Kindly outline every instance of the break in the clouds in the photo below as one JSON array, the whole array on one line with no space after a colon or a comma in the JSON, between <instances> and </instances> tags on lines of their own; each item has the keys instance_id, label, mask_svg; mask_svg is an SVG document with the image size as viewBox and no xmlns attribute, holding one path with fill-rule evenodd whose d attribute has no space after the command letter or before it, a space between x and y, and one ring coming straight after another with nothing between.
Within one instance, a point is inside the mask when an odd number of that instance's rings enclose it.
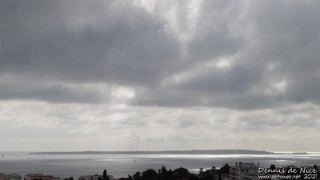
<instances>
[{"instance_id":1,"label":"break in the clouds","mask_svg":"<svg viewBox=\"0 0 320 180\"><path fill-rule=\"evenodd\" d=\"M319 151L319 146L315 143L319 136L320 76L320 24L318 20L320 16L319 2L310 0L300 1L274 0L251 1L245 0L195 0L163 1L143 0L127 1L123 0L93 1L27 1L5 0L0 2L0 124L1 128L0 137L1 150L71 150L192 149L240 148L249 149ZM100 141L105 141L107 145L101 145Z\"/></svg>"}]
</instances>

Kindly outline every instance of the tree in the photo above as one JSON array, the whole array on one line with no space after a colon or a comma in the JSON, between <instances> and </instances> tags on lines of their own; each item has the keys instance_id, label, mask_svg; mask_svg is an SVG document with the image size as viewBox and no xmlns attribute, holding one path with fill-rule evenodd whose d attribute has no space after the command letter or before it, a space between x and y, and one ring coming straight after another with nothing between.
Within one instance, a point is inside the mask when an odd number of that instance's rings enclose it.
<instances>
[{"instance_id":1,"label":"tree","mask_svg":"<svg viewBox=\"0 0 320 180\"><path fill-rule=\"evenodd\" d=\"M223 167L220 168L220 173L225 174L229 174L230 170L230 166L226 163Z\"/></svg>"},{"instance_id":2,"label":"tree","mask_svg":"<svg viewBox=\"0 0 320 180\"><path fill-rule=\"evenodd\" d=\"M273 164L271 164L270 167L271 170L275 170L276 168L277 167Z\"/></svg>"},{"instance_id":3,"label":"tree","mask_svg":"<svg viewBox=\"0 0 320 180\"><path fill-rule=\"evenodd\" d=\"M141 175L140 172L136 172L133 176L133 179L136 180L140 180L141 179Z\"/></svg>"},{"instance_id":4,"label":"tree","mask_svg":"<svg viewBox=\"0 0 320 180\"><path fill-rule=\"evenodd\" d=\"M317 170L318 170L318 168L316 164L315 164L313 168Z\"/></svg>"},{"instance_id":5,"label":"tree","mask_svg":"<svg viewBox=\"0 0 320 180\"><path fill-rule=\"evenodd\" d=\"M107 171L105 169L103 172L103 176L102 180L109 180L109 178L107 174Z\"/></svg>"},{"instance_id":6,"label":"tree","mask_svg":"<svg viewBox=\"0 0 320 180\"><path fill-rule=\"evenodd\" d=\"M157 172L153 169L148 169L142 173L142 180L154 180L159 179L157 178L158 176Z\"/></svg>"}]
</instances>

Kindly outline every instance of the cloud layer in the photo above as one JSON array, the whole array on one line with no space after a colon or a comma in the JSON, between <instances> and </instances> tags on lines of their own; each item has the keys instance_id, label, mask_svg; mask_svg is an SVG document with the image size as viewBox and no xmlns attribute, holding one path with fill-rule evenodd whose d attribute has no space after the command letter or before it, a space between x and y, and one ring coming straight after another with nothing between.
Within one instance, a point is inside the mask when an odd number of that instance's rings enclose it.
<instances>
[{"instance_id":1,"label":"cloud layer","mask_svg":"<svg viewBox=\"0 0 320 180\"><path fill-rule=\"evenodd\" d=\"M27 1L4 0L0 2L0 104L1 108L0 123L4 130L0 132L0 142L5 145L3 150L12 150L21 148L18 142L28 139L23 145L25 150L43 150L50 149L49 143L35 147L32 142L40 138L44 142L49 139L51 143L63 150L81 150L91 147L102 150L123 149L190 149L243 148L274 150L305 150L275 138L279 136L288 138L293 142L304 143L306 150L319 151L319 146L313 143L320 135L316 130L320 125L318 108L320 104L320 53L318 49L320 41L320 7L318 1L292 1L280 0L244 1L226 0L200 1L145 1L141 0L129 1L120 0L108 1ZM113 148L92 146L91 141L97 134L100 141L110 141ZM264 141L267 131L275 134ZM296 138L289 135L293 132L297 133ZM20 132L15 135L12 131ZM305 141L304 136L310 140Z\"/></svg>"}]
</instances>

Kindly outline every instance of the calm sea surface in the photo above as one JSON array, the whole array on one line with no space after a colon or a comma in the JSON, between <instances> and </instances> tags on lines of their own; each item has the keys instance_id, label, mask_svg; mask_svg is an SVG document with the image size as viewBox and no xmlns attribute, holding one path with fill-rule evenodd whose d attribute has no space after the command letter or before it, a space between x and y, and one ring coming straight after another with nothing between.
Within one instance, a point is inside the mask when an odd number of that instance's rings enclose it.
<instances>
[{"instance_id":1,"label":"calm sea surface","mask_svg":"<svg viewBox=\"0 0 320 180\"><path fill-rule=\"evenodd\" d=\"M101 174L104 169L107 169L109 174L113 175L115 177L127 177L128 174L133 174L138 171L140 172L149 168L158 169L163 165L170 169L182 167L188 168L192 172L198 172L200 167L201 168L207 169L213 166L220 167L226 163L233 166L236 161L259 163L261 167L269 167L271 163L278 166L293 165L298 166L320 164L320 153L296 154L281 154L259 155L248 154L208 155L196 155L157 154L74 154L40 154L16 153L11 153L5 152L3 159L0 153L0 172L9 173L17 173L23 175L31 173L40 173L53 175L63 177L68 177L73 176L76 180L80 175Z\"/></svg>"}]
</instances>

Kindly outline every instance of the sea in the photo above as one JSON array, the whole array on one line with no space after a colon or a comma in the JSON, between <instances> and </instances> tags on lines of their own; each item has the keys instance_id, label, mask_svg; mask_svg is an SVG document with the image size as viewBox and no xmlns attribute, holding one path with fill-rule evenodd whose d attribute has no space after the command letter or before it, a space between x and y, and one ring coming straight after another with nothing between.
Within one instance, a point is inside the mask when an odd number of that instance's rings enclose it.
<instances>
[{"instance_id":1,"label":"sea","mask_svg":"<svg viewBox=\"0 0 320 180\"><path fill-rule=\"evenodd\" d=\"M270 167L271 164L275 164L277 167L281 167L293 165L298 167L303 166L307 166L320 165L320 152L295 154L295 153L254 154L31 154L27 152L0 152L0 173L4 173L11 174L11 173L20 174L22 177L27 174L39 173L57 176L63 178L72 177L77 180L79 176L86 175L102 174L103 170L106 169L108 174L118 178L121 177L128 177L128 175L132 175L137 171L141 172L147 169L153 169L157 170L164 166L168 169L175 169L181 167L187 168L190 172L197 173L200 168L209 169L214 166L218 169L227 163L231 166L234 166L236 162L245 162L254 163L262 167Z\"/></svg>"}]
</instances>

